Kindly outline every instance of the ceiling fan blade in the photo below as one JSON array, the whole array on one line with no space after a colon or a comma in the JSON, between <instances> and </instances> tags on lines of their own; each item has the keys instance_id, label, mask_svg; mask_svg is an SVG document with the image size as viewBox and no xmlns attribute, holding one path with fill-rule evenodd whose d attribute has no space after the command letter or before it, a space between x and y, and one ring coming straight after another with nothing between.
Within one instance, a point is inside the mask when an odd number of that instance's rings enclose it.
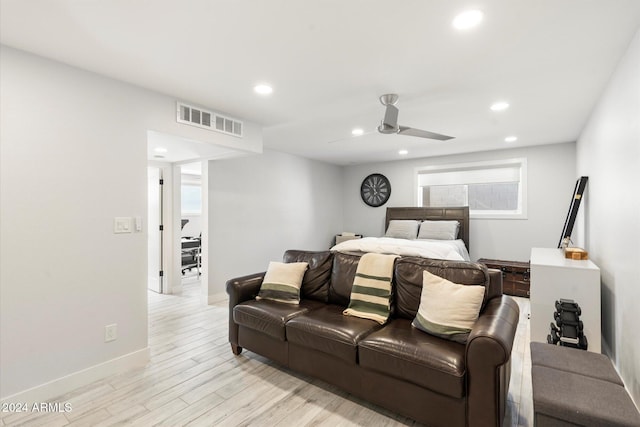
<instances>
[{"instance_id":1,"label":"ceiling fan blade","mask_svg":"<svg viewBox=\"0 0 640 427\"><path fill-rule=\"evenodd\" d=\"M404 126L399 126L398 134L407 135L418 137L444 141L449 140L454 138L454 137L436 133L418 129L408 127Z\"/></svg>"}]
</instances>

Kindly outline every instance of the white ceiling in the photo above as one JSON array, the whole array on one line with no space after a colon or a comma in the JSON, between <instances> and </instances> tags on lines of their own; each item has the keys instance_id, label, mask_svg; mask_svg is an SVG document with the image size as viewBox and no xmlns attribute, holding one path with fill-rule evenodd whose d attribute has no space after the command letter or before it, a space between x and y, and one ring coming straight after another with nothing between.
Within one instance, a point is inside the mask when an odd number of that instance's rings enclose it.
<instances>
[{"instance_id":1,"label":"white ceiling","mask_svg":"<svg viewBox=\"0 0 640 427\"><path fill-rule=\"evenodd\" d=\"M640 1L636 0L445 0L179 0L0 0L0 39L1 43L139 85L242 119L263 124L265 147L340 164L346 164L397 159L400 147L409 150L408 158L520 146L575 141L609 78L640 24ZM400 124L457 136L447 143L406 136L372 134L351 139L350 130L357 126L373 132L385 111L378 101L379 94L399 93ZM450 23L456 14L471 7L485 13L480 27L462 33L453 29ZM266 98L253 94L252 87L261 81L273 85L274 93ZM490 112L489 105L497 100L507 100L512 107L501 113ZM507 144L503 138L517 134L518 142Z\"/></svg>"},{"instance_id":2,"label":"white ceiling","mask_svg":"<svg viewBox=\"0 0 640 427\"><path fill-rule=\"evenodd\" d=\"M185 164L193 162L197 162L203 159L218 159L245 155L245 153L227 147L179 137L155 131L147 131L147 158L151 160L181 164Z\"/></svg>"}]
</instances>

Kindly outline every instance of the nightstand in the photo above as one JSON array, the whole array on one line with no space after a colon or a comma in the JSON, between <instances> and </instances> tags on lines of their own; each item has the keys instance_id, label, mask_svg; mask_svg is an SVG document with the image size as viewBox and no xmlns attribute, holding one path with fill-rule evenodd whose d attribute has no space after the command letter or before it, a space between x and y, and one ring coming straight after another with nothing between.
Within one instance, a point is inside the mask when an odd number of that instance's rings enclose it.
<instances>
[{"instance_id":1,"label":"nightstand","mask_svg":"<svg viewBox=\"0 0 640 427\"><path fill-rule=\"evenodd\" d=\"M503 293L509 295L530 298L530 266L529 262L508 261L480 258L477 262L485 265L489 268L501 270L503 279Z\"/></svg>"}]
</instances>

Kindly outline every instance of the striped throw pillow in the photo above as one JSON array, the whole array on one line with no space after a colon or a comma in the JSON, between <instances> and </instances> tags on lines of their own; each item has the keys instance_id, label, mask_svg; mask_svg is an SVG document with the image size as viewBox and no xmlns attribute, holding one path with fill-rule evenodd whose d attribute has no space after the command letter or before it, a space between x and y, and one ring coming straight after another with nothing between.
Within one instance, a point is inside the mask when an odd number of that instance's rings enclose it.
<instances>
[{"instance_id":1,"label":"striped throw pillow","mask_svg":"<svg viewBox=\"0 0 640 427\"><path fill-rule=\"evenodd\" d=\"M456 284L425 270L423 274L423 285L418 313L412 323L413 326L429 334L461 343L466 343L469 334L479 315L485 292L485 287L480 285L464 285Z\"/></svg>"},{"instance_id":2,"label":"striped throw pillow","mask_svg":"<svg viewBox=\"0 0 640 427\"><path fill-rule=\"evenodd\" d=\"M259 300L265 299L290 304L299 304L300 300L300 290L303 278L308 265L307 262L284 263L280 262L270 262L256 299Z\"/></svg>"},{"instance_id":3,"label":"striped throw pillow","mask_svg":"<svg viewBox=\"0 0 640 427\"><path fill-rule=\"evenodd\" d=\"M366 253L359 260L353 285L348 308L343 311L344 315L354 316L373 320L383 325L388 319L390 311L390 304L391 284L394 264L396 255L387 255L371 253Z\"/></svg>"}]
</instances>

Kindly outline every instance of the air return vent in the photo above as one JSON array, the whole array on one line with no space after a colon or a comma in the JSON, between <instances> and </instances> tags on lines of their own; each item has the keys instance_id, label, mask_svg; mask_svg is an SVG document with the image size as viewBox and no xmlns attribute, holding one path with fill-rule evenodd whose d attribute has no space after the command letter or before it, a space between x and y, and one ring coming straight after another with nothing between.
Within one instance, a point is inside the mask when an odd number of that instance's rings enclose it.
<instances>
[{"instance_id":1,"label":"air return vent","mask_svg":"<svg viewBox=\"0 0 640 427\"><path fill-rule=\"evenodd\" d=\"M241 121L220 115L216 113L197 107L177 102L177 122L191 125L239 137L243 137L243 124Z\"/></svg>"}]
</instances>

